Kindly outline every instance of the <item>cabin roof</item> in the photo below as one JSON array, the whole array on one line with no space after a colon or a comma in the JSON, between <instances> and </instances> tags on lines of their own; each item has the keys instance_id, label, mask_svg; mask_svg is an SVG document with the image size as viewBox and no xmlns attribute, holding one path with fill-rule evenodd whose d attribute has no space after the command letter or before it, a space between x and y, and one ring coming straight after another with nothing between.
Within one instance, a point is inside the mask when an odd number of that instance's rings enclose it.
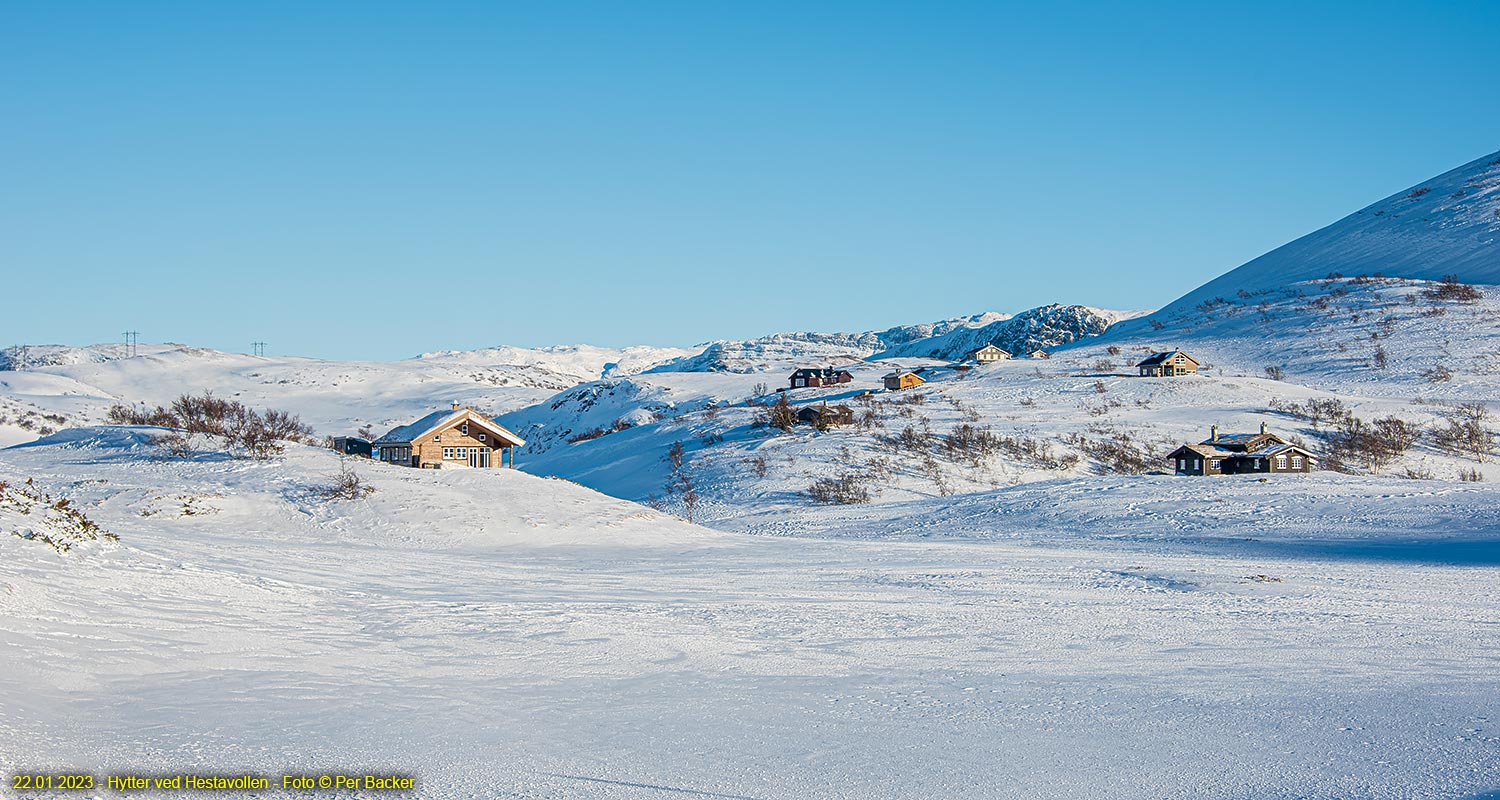
<instances>
[{"instance_id":1,"label":"cabin roof","mask_svg":"<svg viewBox=\"0 0 1500 800\"><path fill-rule=\"evenodd\" d=\"M991 349L996 350L1007 355L1014 355L1007 350L991 342L970 351L970 355Z\"/></svg>"},{"instance_id":2,"label":"cabin roof","mask_svg":"<svg viewBox=\"0 0 1500 800\"><path fill-rule=\"evenodd\" d=\"M464 408L456 410L444 410L431 413L412 423L392 429L371 444L378 445L409 444L426 435L443 428L464 418L480 427L484 428L506 442L508 446L524 446L525 440L487 417L470 409Z\"/></svg>"},{"instance_id":3,"label":"cabin roof","mask_svg":"<svg viewBox=\"0 0 1500 800\"><path fill-rule=\"evenodd\" d=\"M1187 450L1205 457L1220 458L1224 458L1237 456L1242 454L1235 452L1221 449L1205 443L1203 444L1186 444L1168 456L1172 457L1184 450Z\"/></svg>"},{"instance_id":4,"label":"cabin roof","mask_svg":"<svg viewBox=\"0 0 1500 800\"><path fill-rule=\"evenodd\" d=\"M1197 365L1201 365L1201 363L1180 349L1155 353L1138 363L1136 367L1145 367L1161 365L1169 359L1179 354L1183 355L1186 359Z\"/></svg>"},{"instance_id":5,"label":"cabin roof","mask_svg":"<svg viewBox=\"0 0 1500 800\"><path fill-rule=\"evenodd\" d=\"M1264 459L1295 452L1310 458L1317 458L1314 454L1300 447L1277 440L1253 451L1229 450L1218 447L1209 442L1194 444L1186 444L1169 454L1168 459L1173 457L1185 450L1210 458L1239 458Z\"/></svg>"},{"instance_id":6,"label":"cabin roof","mask_svg":"<svg viewBox=\"0 0 1500 800\"><path fill-rule=\"evenodd\" d=\"M1282 442L1274 442L1244 455L1255 458L1266 458L1296 452L1311 458L1315 458L1314 454L1298 446Z\"/></svg>"}]
</instances>

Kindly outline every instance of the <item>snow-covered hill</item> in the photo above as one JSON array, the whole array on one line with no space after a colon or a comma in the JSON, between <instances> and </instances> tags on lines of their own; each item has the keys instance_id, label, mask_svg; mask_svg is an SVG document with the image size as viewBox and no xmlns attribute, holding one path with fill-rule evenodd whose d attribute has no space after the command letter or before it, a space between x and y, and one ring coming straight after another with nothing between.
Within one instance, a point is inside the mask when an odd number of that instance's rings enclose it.
<instances>
[{"instance_id":1,"label":"snow-covered hill","mask_svg":"<svg viewBox=\"0 0 1500 800\"><path fill-rule=\"evenodd\" d=\"M558 391L620 371L635 371L694 351L668 348L629 348L621 350L583 346L565 346L532 350L506 347L476 351L435 353L395 362L346 362L288 357L259 357L170 344L141 344L132 358L120 344L86 347L30 346L22 353L8 349L0 381L0 445L25 441L54 429L103 421L105 412L113 403L165 405L178 395L206 390L258 407L284 408L302 416L321 435L351 434L366 423L380 430L416 417L456 400L496 414L530 405Z\"/></svg>"},{"instance_id":2,"label":"snow-covered hill","mask_svg":"<svg viewBox=\"0 0 1500 800\"><path fill-rule=\"evenodd\" d=\"M1195 317L1204 306L1278 293L1299 284L1337 274L1349 278L1374 275L1435 281L1454 274L1464 283L1500 285L1500 152L1496 152L1417 184L1253 260L1192 291L1147 318L1121 327L1121 334L1133 333L1152 323Z\"/></svg>"}]
</instances>

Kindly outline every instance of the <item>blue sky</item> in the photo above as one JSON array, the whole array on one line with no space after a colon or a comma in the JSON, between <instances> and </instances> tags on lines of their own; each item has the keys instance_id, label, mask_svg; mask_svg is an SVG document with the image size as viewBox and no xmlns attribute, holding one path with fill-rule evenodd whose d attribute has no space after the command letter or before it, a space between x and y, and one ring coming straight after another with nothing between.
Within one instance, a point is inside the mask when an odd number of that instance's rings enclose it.
<instances>
[{"instance_id":1,"label":"blue sky","mask_svg":"<svg viewBox=\"0 0 1500 800\"><path fill-rule=\"evenodd\" d=\"M272 353L342 358L398 358L429 350L508 344L686 344L786 330L857 330L1056 302L1154 308L1255 256L1409 185L1499 148L1500 3L822 3L152 3L0 3L0 252L6 297L0 344L117 341L120 332L241 352L263 339Z\"/></svg>"}]
</instances>

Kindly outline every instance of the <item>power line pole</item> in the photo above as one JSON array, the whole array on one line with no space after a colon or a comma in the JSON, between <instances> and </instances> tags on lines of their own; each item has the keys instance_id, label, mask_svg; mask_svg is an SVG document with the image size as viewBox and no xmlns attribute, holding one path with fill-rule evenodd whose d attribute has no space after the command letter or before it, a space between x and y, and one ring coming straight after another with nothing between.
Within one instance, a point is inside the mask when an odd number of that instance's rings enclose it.
<instances>
[{"instance_id":1,"label":"power line pole","mask_svg":"<svg viewBox=\"0 0 1500 800\"><path fill-rule=\"evenodd\" d=\"M138 353L136 344L138 340L138 332L131 330L123 333L124 341L126 345L128 353L128 357L133 357Z\"/></svg>"},{"instance_id":2,"label":"power line pole","mask_svg":"<svg viewBox=\"0 0 1500 800\"><path fill-rule=\"evenodd\" d=\"M27 368L28 346L18 344L11 348L10 366L12 370L19 371L23 371Z\"/></svg>"},{"instance_id":3,"label":"power line pole","mask_svg":"<svg viewBox=\"0 0 1500 800\"><path fill-rule=\"evenodd\" d=\"M265 349L266 343L262 341L257 341L252 343L253 350L253 354L257 356L264 357L265 355Z\"/></svg>"}]
</instances>

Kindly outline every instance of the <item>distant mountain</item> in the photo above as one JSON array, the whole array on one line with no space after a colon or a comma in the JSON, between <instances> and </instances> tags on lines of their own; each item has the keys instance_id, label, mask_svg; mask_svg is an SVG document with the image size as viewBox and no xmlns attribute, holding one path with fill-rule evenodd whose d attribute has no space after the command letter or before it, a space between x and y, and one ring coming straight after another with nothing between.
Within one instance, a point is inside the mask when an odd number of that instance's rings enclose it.
<instances>
[{"instance_id":1,"label":"distant mountain","mask_svg":"<svg viewBox=\"0 0 1500 800\"><path fill-rule=\"evenodd\" d=\"M1145 313L1113 311L1082 306L1054 304L1033 309L1014 316L990 312L931 323L896 327L860 333L827 333L807 332L777 333L751 340L719 341L708 344L700 353L658 365L647 372L724 372L747 373L800 365L840 365L865 360L904 357L956 359L990 341L1016 353L1056 347L1103 333L1113 323Z\"/></svg>"},{"instance_id":2,"label":"distant mountain","mask_svg":"<svg viewBox=\"0 0 1500 800\"><path fill-rule=\"evenodd\" d=\"M992 343L1017 355L1022 355L1037 350L1048 350L1102 334L1113 324L1148 312L1122 312L1075 305L1052 304L1027 311L1010 318L997 321L981 327L955 329L947 333L894 346L873 356L877 359L899 357L923 357L957 360L974 350Z\"/></svg>"}]
</instances>

